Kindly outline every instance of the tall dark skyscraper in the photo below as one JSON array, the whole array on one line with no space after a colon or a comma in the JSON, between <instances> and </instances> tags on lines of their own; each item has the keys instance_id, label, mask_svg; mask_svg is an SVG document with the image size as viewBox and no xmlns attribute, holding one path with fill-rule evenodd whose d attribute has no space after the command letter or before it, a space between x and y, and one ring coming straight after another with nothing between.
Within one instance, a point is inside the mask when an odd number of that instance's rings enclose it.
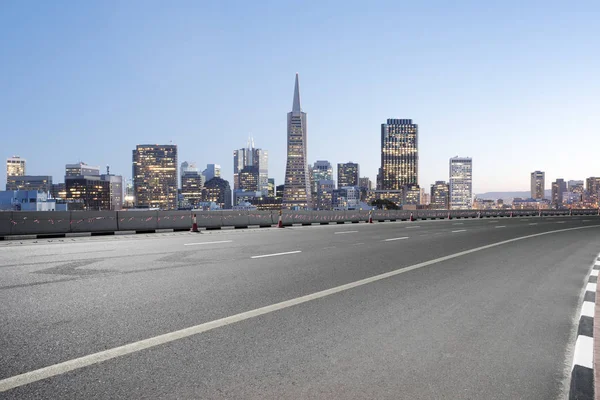
<instances>
[{"instance_id":1,"label":"tall dark skyscraper","mask_svg":"<svg viewBox=\"0 0 600 400\"><path fill-rule=\"evenodd\" d=\"M399 190L408 185L418 185L418 125L413 123L411 119L388 119L387 122L381 125L381 165L378 177L378 189L383 190Z\"/></svg>"},{"instance_id":2,"label":"tall dark skyscraper","mask_svg":"<svg viewBox=\"0 0 600 400\"><path fill-rule=\"evenodd\" d=\"M135 199L135 206L145 208L177 209L177 196L178 192L177 171L177 145L138 145L133 152L133 179Z\"/></svg>"},{"instance_id":3,"label":"tall dark skyscraper","mask_svg":"<svg viewBox=\"0 0 600 400\"><path fill-rule=\"evenodd\" d=\"M234 164L234 190L248 190L261 191L265 197L267 196L269 188L268 179L268 151L259 148L255 148L254 144L254 140L250 137L246 148L235 150L233 154ZM258 189L249 189L240 185L240 174L245 167L256 167L258 171Z\"/></svg>"},{"instance_id":4,"label":"tall dark skyscraper","mask_svg":"<svg viewBox=\"0 0 600 400\"><path fill-rule=\"evenodd\" d=\"M304 209L313 207L312 197L307 159L307 136L306 113L302 112L300 100L298 73L296 76L292 112L288 113L287 120L287 158L282 207L288 209L295 208Z\"/></svg>"},{"instance_id":5,"label":"tall dark skyscraper","mask_svg":"<svg viewBox=\"0 0 600 400\"><path fill-rule=\"evenodd\" d=\"M359 168L359 164L351 162L346 163L338 163L337 172L338 188L353 186L359 186L359 178L360 174Z\"/></svg>"}]
</instances>

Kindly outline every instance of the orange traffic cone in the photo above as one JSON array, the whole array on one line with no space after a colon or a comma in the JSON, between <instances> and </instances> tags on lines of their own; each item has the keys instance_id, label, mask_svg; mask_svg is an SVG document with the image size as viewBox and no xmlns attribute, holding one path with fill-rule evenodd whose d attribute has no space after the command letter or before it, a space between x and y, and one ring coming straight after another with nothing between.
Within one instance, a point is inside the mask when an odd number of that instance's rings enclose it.
<instances>
[{"instance_id":1,"label":"orange traffic cone","mask_svg":"<svg viewBox=\"0 0 600 400\"><path fill-rule=\"evenodd\" d=\"M282 211L280 210L279 209L278 225L277 227L279 228L283 228L282 215Z\"/></svg>"},{"instance_id":2,"label":"orange traffic cone","mask_svg":"<svg viewBox=\"0 0 600 400\"><path fill-rule=\"evenodd\" d=\"M194 232L198 233L199 232L197 222L196 214L194 212L192 219L193 224L192 225L192 229L191 227L190 232Z\"/></svg>"}]
</instances>

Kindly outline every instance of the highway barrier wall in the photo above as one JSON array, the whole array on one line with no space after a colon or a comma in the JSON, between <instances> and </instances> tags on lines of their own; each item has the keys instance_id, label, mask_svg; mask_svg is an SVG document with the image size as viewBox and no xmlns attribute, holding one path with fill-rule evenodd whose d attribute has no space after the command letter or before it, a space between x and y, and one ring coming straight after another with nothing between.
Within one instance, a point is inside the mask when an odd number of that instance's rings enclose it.
<instances>
[{"instance_id":1,"label":"highway barrier wall","mask_svg":"<svg viewBox=\"0 0 600 400\"><path fill-rule=\"evenodd\" d=\"M278 223L279 211L250 211L224 210L222 211L118 211L14 212L0 212L0 238L12 235L38 235L57 236L73 233L109 234L121 231L152 232L163 229L174 230L189 230L192 225L192 215L196 214L198 227L209 229L219 229L224 227L245 228L251 226L270 227ZM519 217L581 216L585 215L598 216L598 209L575 210L457 210L372 210L372 219L377 222L410 220L412 214L413 219L445 219L449 217L457 219L466 218ZM303 211L283 210L282 215L283 226L319 224L368 222L369 210L323 211Z\"/></svg>"}]
</instances>

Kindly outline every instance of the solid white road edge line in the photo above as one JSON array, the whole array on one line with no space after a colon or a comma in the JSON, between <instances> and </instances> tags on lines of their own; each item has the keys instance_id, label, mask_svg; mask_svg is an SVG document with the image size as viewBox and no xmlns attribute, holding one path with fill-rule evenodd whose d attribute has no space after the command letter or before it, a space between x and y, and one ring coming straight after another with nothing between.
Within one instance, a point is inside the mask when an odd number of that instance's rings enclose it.
<instances>
[{"instance_id":1,"label":"solid white road edge line","mask_svg":"<svg viewBox=\"0 0 600 400\"><path fill-rule=\"evenodd\" d=\"M253 256L250 258L255 259L269 257L285 255L300 253L302 252L300 250L296 250L296 251L283 252L279 253L268 254L264 255Z\"/></svg>"},{"instance_id":2,"label":"solid white road edge line","mask_svg":"<svg viewBox=\"0 0 600 400\"><path fill-rule=\"evenodd\" d=\"M593 369L593 339L594 338L582 335L579 335L576 340L575 349L574 353L573 366L578 365L592 369Z\"/></svg>"},{"instance_id":3,"label":"solid white road edge line","mask_svg":"<svg viewBox=\"0 0 600 400\"><path fill-rule=\"evenodd\" d=\"M410 238L408 237L400 237L396 238L392 238L386 239L383 241L391 241L402 240Z\"/></svg>"},{"instance_id":4,"label":"solid white road edge line","mask_svg":"<svg viewBox=\"0 0 600 400\"><path fill-rule=\"evenodd\" d=\"M226 240L222 241L205 242L191 243L186 243L183 245L187 246L198 245L217 244L224 243L229 243L234 242L231 240Z\"/></svg>"},{"instance_id":5,"label":"solid white road edge line","mask_svg":"<svg viewBox=\"0 0 600 400\"><path fill-rule=\"evenodd\" d=\"M8 390L109 360L212 330L224 326L301 304L404 273L480 251L527 239L556 233L600 227L600 225L592 225L590 226L569 228L533 234L501 241L467 250L374 276L325 290L234 315L142 340L77 358L0 380L0 393ZM592 357L591 347L586 349L588 357ZM578 353L578 348L576 343L575 357ZM581 343L579 347L581 351Z\"/></svg>"}]
</instances>

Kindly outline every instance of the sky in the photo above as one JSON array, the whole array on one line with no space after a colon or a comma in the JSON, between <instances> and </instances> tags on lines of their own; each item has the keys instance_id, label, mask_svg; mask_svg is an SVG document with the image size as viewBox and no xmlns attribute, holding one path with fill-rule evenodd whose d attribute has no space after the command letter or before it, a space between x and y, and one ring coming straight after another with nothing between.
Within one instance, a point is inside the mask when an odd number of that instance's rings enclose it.
<instances>
[{"instance_id":1,"label":"sky","mask_svg":"<svg viewBox=\"0 0 600 400\"><path fill-rule=\"evenodd\" d=\"M193 161L203 168L209 163L221 164L223 177L233 185L233 150L244 147L250 134L258 147L269 151L269 176L281 184L286 170L286 114L291 111L295 73L299 73L302 108L307 114L309 162L326 159L332 163L359 162L361 174L375 180L380 161L380 126L389 118L411 119L419 125L419 184L426 189L436 180L448 180L450 156L472 156L474 192L528 190L532 170L546 171L546 188L555 178L582 179L600 174L600 2L507 1L503 2L293 1L71 1L35 2L4 0L0 4L0 158L19 155L27 160L27 174L54 176L54 182L64 182L64 164L82 161L130 178L132 151L137 144L178 144L179 162ZM0 188L5 186L5 173L1 173Z\"/></svg>"}]
</instances>

